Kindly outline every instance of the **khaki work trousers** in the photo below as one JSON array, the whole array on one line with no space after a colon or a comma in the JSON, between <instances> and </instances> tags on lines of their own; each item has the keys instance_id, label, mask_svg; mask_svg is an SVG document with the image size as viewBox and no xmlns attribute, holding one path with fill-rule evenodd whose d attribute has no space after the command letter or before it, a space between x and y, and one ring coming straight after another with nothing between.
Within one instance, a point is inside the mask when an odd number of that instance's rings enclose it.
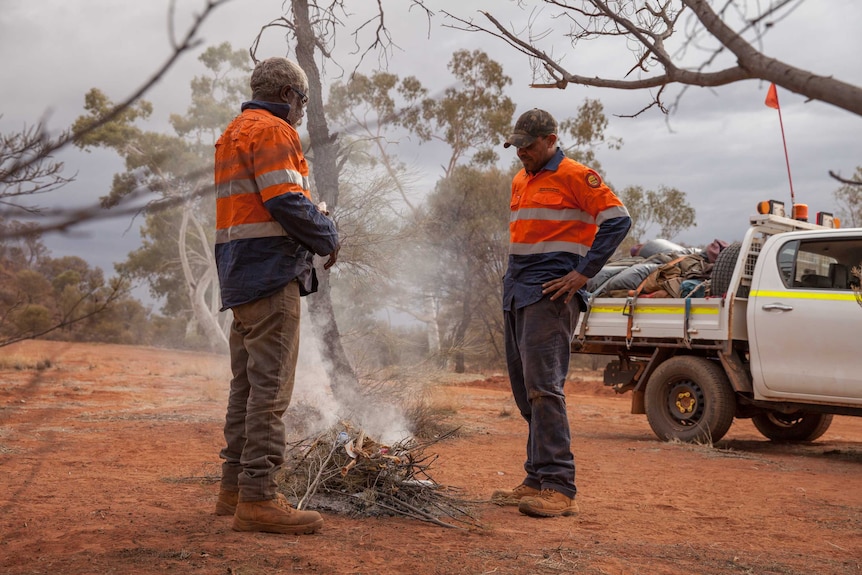
<instances>
[{"instance_id":1,"label":"khaki work trousers","mask_svg":"<svg viewBox=\"0 0 862 575\"><path fill-rule=\"evenodd\" d=\"M299 346L300 313L301 309L298 282L292 281L276 294L232 308L234 318L229 339L232 375L224 432L226 444L219 455L223 460L221 488L230 491L239 491L239 501L261 501L275 498L277 491L276 475L283 464L286 444L285 427L282 418L289 405L294 385Z\"/></svg>"}]
</instances>

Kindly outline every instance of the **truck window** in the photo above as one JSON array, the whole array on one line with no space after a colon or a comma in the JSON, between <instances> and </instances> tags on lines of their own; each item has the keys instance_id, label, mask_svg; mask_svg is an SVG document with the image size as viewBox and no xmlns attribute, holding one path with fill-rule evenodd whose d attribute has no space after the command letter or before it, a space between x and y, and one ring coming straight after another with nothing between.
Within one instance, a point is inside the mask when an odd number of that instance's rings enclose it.
<instances>
[{"instance_id":1,"label":"truck window","mask_svg":"<svg viewBox=\"0 0 862 575\"><path fill-rule=\"evenodd\" d=\"M862 263L862 238L850 239L836 239L800 240L787 243L779 253L779 267L786 286L804 289L848 290L854 285L858 285L858 280L851 271ZM791 275L786 274L792 268ZM788 278L792 277L792 284Z\"/></svg>"},{"instance_id":2,"label":"truck window","mask_svg":"<svg viewBox=\"0 0 862 575\"><path fill-rule=\"evenodd\" d=\"M791 241L783 245L778 255L778 266L781 277L785 287L792 287L793 283L796 254L798 249L799 241Z\"/></svg>"}]
</instances>

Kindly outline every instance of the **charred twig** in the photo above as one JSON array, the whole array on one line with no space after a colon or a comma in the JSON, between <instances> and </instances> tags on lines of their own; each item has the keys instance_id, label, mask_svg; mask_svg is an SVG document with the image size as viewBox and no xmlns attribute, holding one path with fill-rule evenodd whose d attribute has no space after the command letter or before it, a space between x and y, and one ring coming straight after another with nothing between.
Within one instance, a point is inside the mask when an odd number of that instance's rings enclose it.
<instances>
[{"instance_id":1,"label":"charred twig","mask_svg":"<svg viewBox=\"0 0 862 575\"><path fill-rule=\"evenodd\" d=\"M312 497L320 484L320 478L326 468L326 464L330 461L338 445L334 445L327 456L326 460L322 463L318 472L315 478L309 485L304 496L297 505L297 509L302 509L306 501Z\"/></svg>"},{"instance_id":2,"label":"charred twig","mask_svg":"<svg viewBox=\"0 0 862 575\"><path fill-rule=\"evenodd\" d=\"M442 521L430 514L404 501L397 500L399 506L405 507L419 518L447 528L464 529L462 528ZM377 504L395 511L401 511L396 508L387 506L378 502Z\"/></svg>"}]
</instances>

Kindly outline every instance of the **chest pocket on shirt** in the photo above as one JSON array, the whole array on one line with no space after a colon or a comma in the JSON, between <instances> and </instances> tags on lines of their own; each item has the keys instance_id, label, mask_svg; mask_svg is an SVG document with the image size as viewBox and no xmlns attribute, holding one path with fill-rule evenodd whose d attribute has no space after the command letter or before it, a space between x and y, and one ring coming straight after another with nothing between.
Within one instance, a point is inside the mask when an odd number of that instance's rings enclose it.
<instances>
[{"instance_id":1,"label":"chest pocket on shirt","mask_svg":"<svg viewBox=\"0 0 862 575\"><path fill-rule=\"evenodd\" d=\"M556 207L563 205L563 198L562 194L555 190L540 190L532 194L530 199L533 203L541 206Z\"/></svg>"}]
</instances>

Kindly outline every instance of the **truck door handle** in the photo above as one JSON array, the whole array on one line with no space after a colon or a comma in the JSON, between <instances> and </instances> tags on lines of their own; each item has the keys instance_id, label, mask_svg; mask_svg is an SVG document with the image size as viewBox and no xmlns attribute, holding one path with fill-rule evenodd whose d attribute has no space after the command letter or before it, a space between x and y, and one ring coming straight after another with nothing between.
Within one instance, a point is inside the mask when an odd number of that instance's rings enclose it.
<instances>
[{"instance_id":1,"label":"truck door handle","mask_svg":"<svg viewBox=\"0 0 862 575\"><path fill-rule=\"evenodd\" d=\"M792 311L793 307L789 305L780 303L773 303L771 304L764 304L762 307L763 310L768 311Z\"/></svg>"}]
</instances>

